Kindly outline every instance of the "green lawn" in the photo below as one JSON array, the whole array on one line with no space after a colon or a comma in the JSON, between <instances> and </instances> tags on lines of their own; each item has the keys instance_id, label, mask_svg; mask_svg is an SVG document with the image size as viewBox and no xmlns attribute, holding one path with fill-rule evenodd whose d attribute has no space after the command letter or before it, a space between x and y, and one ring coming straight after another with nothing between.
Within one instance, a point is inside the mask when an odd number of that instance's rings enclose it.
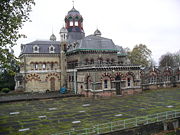
<instances>
[{"instance_id":1,"label":"green lawn","mask_svg":"<svg viewBox=\"0 0 180 135\"><path fill-rule=\"evenodd\" d=\"M167 111L173 110L180 109L180 91L179 87L174 89L167 89L147 91L142 94L135 95L131 96L121 97L120 96L114 97L94 99L90 98L80 97L76 97L60 99L56 99L36 101L26 101L22 102L6 103L0 104L0 135L11 134L13 135L18 134L31 134L33 135L40 134L44 135L67 131L71 129L91 127L97 124L126 119L151 114ZM29 130L20 132L19 129L26 129L29 128ZM74 121L80 121L80 123L73 124ZM17 114L9 114L15 112Z\"/></svg>"}]
</instances>

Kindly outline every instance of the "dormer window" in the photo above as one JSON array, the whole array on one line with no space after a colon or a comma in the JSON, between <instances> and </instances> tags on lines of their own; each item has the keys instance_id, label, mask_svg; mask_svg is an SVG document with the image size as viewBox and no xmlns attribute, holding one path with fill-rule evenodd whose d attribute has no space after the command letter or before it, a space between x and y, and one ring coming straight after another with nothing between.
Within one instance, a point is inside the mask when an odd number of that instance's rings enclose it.
<instances>
[{"instance_id":1,"label":"dormer window","mask_svg":"<svg viewBox=\"0 0 180 135\"><path fill-rule=\"evenodd\" d=\"M52 44L49 48L49 53L54 53L55 52L55 48Z\"/></svg>"},{"instance_id":2,"label":"dormer window","mask_svg":"<svg viewBox=\"0 0 180 135\"><path fill-rule=\"evenodd\" d=\"M39 53L39 46L38 45L34 45L33 48L33 53Z\"/></svg>"}]
</instances>

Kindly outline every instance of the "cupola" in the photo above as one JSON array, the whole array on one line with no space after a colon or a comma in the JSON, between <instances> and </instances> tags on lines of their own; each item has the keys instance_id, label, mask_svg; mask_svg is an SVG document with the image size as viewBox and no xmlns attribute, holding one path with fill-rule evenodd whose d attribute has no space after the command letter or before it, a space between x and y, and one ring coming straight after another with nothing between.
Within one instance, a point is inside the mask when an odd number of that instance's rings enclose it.
<instances>
[{"instance_id":1,"label":"cupola","mask_svg":"<svg viewBox=\"0 0 180 135\"><path fill-rule=\"evenodd\" d=\"M96 30L94 33L95 36L101 36L101 32L97 29Z\"/></svg>"},{"instance_id":2,"label":"cupola","mask_svg":"<svg viewBox=\"0 0 180 135\"><path fill-rule=\"evenodd\" d=\"M66 28L64 27L63 26L60 30L60 33L61 41L66 41L67 40L67 36L68 32Z\"/></svg>"},{"instance_id":3,"label":"cupola","mask_svg":"<svg viewBox=\"0 0 180 135\"><path fill-rule=\"evenodd\" d=\"M66 30L67 28L68 32L84 32L83 27L83 19L80 13L79 14L79 10L78 12L74 7L73 5L73 7L68 13L65 18Z\"/></svg>"},{"instance_id":4,"label":"cupola","mask_svg":"<svg viewBox=\"0 0 180 135\"><path fill-rule=\"evenodd\" d=\"M56 41L56 37L53 33L50 37L51 42L52 41Z\"/></svg>"}]
</instances>

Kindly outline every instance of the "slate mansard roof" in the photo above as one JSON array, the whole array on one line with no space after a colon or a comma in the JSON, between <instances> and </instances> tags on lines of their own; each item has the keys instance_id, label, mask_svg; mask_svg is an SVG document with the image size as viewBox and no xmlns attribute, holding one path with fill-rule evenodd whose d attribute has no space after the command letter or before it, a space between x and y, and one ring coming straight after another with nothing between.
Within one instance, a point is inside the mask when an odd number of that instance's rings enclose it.
<instances>
[{"instance_id":1,"label":"slate mansard roof","mask_svg":"<svg viewBox=\"0 0 180 135\"><path fill-rule=\"evenodd\" d=\"M54 53L59 53L60 51L60 41L40 41L36 40L36 41L31 42L27 44L21 45L21 50L22 48L21 54L29 54L33 53L33 46L38 46L39 48L39 53L45 54L49 53L49 47L52 46L55 48L54 51Z\"/></svg>"},{"instance_id":2,"label":"slate mansard roof","mask_svg":"<svg viewBox=\"0 0 180 135\"><path fill-rule=\"evenodd\" d=\"M107 38L102 37L93 35L90 35L80 40L78 40L72 43L68 44L68 52L82 50L94 50L99 51L103 50L108 51L118 52L118 55L124 53L123 48L114 44L112 40ZM55 48L54 51L54 53L60 53L60 41L40 41L36 40L36 41L31 42L27 44L21 45L22 50L21 54L32 54L33 52L33 48L34 46L38 46L39 48L39 54L46 54L50 53L49 51L49 47L52 46Z\"/></svg>"},{"instance_id":3,"label":"slate mansard roof","mask_svg":"<svg viewBox=\"0 0 180 135\"><path fill-rule=\"evenodd\" d=\"M93 35L90 35L86 37L81 40L79 40L76 42L74 43L76 44L70 44L68 48L68 52L74 51L77 50L102 50L113 51L117 51L118 53L118 49L117 47L113 42L111 39L106 38Z\"/></svg>"}]
</instances>

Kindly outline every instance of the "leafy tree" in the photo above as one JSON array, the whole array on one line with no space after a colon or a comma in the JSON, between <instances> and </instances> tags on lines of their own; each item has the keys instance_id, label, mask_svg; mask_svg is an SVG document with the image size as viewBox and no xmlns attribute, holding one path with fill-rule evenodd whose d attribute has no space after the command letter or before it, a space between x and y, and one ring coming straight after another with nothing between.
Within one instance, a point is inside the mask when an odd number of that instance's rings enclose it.
<instances>
[{"instance_id":1,"label":"leafy tree","mask_svg":"<svg viewBox=\"0 0 180 135\"><path fill-rule=\"evenodd\" d=\"M6 64L2 66L1 65L0 72L0 90L4 88L10 88L8 89L13 90L15 85L15 83L14 79L15 73L19 72L20 67L19 66L19 62L16 60L11 58L14 57L12 49L10 52L8 49L3 49L6 51L7 51L9 55L7 55L6 62Z\"/></svg>"},{"instance_id":2,"label":"leafy tree","mask_svg":"<svg viewBox=\"0 0 180 135\"><path fill-rule=\"evenodd\" d=\"M173 66L171 67L175 66L179 66L180 64L180 51L179 51L175 53L167 53L161 56L159 61L159 65L163 67L164 66Z\"/></svg>"},{"instance_id":3,"label":"leafy tree","mask_svg":"<svg viewBox=\"0 0 180 135\"><path fill-rule=\"evenodd\" d=\"M173 55L171 53L167 53L165 54L160 57L159 66L163 67L168 66L174 66L174 64Z\"/></svg>"},{"instance_id":4,"label":"leafy tree","mask_svg":"<svg viewBox=\"0 0 180 135\"><path fill-rule=\"evenodd\" d=\"M180 49L179 51L173 54L174 64L174 66L180 66Z\"/></svg>"},{"instance_id":5,"label":"leafy tree","mask_svg":"<svg viewBox=\"0 0 180 135\"><path fill-rule=\"evenodd\" d=\"M29 21L29 17L28 17L31 10L31 6L35 4L34 1L35 0L1 0L0 3L0 44L0 70L2 70L4 68L8 69L10 67L9 64L9 58L16 60L16 59L12 53L11 54L7 48L10 48L15 45L17 40L21 37L25 37L23 36L25 35L19 34L19 29L22 28L24 22ZM9 70L11 70L10 68Z\"/></svg>"},{"instance_id":6,"label":"leafy tree","mask_svg":"<svg viewBox=\"0 0 180 135\"><path fill-rule=\"evenodd\" d=\"M130 53L129 51L129 56L128 56L132 64L136 64L140 65L144 67L152 65L151 64L151 52L152 54L151 50L148 49L146 45L140 44L138 45L136 45Z\"/></svg>"}]
</instances>

